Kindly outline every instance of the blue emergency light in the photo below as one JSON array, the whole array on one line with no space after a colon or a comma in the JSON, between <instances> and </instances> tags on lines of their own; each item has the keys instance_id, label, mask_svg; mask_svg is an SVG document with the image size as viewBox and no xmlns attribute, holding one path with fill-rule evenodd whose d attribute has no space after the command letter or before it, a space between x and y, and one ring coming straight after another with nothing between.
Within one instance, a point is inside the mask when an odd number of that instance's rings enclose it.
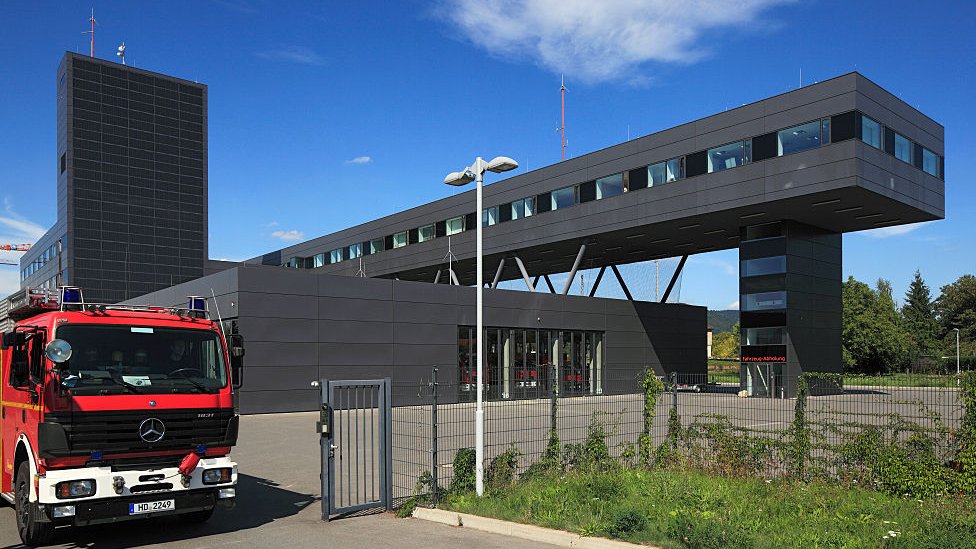
<instances>
[{"instance_id":1,"label":"blue emergency light","mask_svg":"<svg viewBox=\"0 0 976 549\"><path fill-rule=\"evenodd\" d=\"M84 302L81 289L77 287L65 286L61 288L61 305L63 310L80 310Z\"/></svg>"},{"instance_id":2,"label":"blue emergency light","mask_svg":"<svg viewBox=\"0 0 976 549\"><path fill-rule=\"evenodd\" d=\"M187 299L189 300L188 309L191 317L200 318L204 318L206 311L206 298L199 296L188 296Z\"/></svg>"}]
</instances>

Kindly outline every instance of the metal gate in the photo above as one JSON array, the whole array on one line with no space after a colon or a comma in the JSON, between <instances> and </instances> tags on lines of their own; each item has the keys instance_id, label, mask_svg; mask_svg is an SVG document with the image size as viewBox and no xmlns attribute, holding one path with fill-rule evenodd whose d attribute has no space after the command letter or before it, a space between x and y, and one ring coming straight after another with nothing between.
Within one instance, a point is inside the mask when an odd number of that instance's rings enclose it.
<instances>
[{"instance_id":1,"label":"metal gate","mask_svg":"<svg viewBox=\"0 0 976 549\"><path fill-rule=\"evenodd\" d=\"M340 514L378 507L392 508L392 407L390 378L374 380L353 380L333 381L323 380L319 383L321 395L321 408L318 429L321 435L322 483L322 519L328 521L331 515Z\"/></svg>"}]
</instances>

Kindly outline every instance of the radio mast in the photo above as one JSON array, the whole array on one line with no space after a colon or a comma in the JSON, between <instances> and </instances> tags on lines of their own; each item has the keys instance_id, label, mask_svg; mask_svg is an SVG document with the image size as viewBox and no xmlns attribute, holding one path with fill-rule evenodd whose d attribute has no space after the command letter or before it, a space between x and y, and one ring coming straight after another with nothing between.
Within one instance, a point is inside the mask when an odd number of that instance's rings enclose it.
<instances>
[{"instance_id":1,"label":"radio mast","mask_svg":"<svg viewBox=\"0 0 976 549\"><path fill-rule=\"evenodd\" d=\"M91 26L91 31L83 31L82 34L90 34L90 56L94 58L94 44L95 26L96 20L94 17L93 9L92 7L91 15L89 19Z\"/></svg>"},{"instance_id":2,"label":"radio mast","mask_svg":"<svg viewBox=\"0 0 976 549\"><path fill-rule=\"evenodd\" d=\"M561 159L566 160L566 150L565 127L565 94L567 89L564 84L563 76L561 74L561 85L560 89L561 99L561 124L560 128L561 138Z\"/></svg>"}]
</instances>

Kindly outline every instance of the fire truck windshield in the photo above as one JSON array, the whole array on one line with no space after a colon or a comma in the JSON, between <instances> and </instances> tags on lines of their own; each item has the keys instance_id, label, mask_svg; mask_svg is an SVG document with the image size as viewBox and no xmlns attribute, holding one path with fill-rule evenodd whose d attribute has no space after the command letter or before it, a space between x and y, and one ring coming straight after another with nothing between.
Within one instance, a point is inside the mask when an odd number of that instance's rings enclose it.
<instances>
[{"instance_id":1,"label":"fire truck windshield","mask_svg":"<svg viewBox=\"0 0 976 549\"><path fill-rule=\"evenodd\" d=\"M212 331L151 327L77 324L59 326L56 337L67 341L72 347L72 354L61 376L62 383L71 389L73 394L140 393L215 392L227 384L222 348L218 335Z\"/></svg>"}]
</instances>

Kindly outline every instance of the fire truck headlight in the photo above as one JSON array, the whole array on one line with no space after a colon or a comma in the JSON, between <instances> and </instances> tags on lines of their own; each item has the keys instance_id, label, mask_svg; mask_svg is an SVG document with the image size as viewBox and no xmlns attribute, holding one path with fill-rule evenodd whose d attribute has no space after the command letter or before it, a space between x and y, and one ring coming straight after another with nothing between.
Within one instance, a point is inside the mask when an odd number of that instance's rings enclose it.
<instances>
[{"instance_id":1,"label":"fire truck headlight","mask_svg":"<svg viewBox=\"0 0 976 549\"><path fill-rule=\"evenodd\" d=\"M219 484L231 482L232 474L232 468L216 468L214 469L208 469L203 472L202 480L204 484Z\"/></svg>"},{"instance_id":2,"label":"fire truck headlight","mask_svg":"<svg viewBox=\"0 0 976 549\"><path fill-rule=\"evenodd\" d=\"M86 497L94 495L96 490L96 483L94 479L86 479L88 480L65 481L57 484L55 490L56 497L59 499L68 499Z\"/></svg>"}]
</instances>

